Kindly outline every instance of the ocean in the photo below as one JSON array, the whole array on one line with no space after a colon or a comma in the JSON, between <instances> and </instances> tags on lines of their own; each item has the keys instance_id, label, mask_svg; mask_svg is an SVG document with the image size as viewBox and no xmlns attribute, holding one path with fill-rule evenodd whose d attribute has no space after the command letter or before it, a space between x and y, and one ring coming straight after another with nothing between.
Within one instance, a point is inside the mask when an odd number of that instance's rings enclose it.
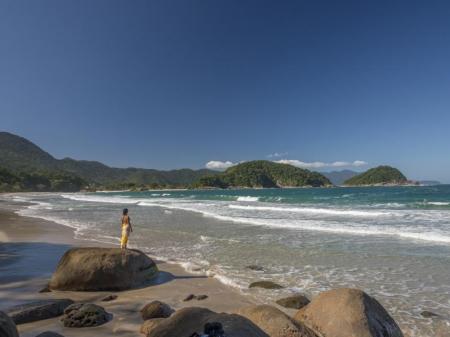
<instances>
[{"instance_id":1,"label":"ocean","mask_svg":"<svg viewBox=\"0 0 450 337\"><path fill-rule=\"evenodd\" d=\"M450 184L425 187L413 186L395 187L205 190L33 194L14 195L15 201L34 202L18 212L22 215L47 219L74 228L76 238L97 242L119 244L121 210L125 207L129 208L134 230L130 238L130 247L140 249L151 255L172 263L178 263L191 272L206 273L248 295L269 301L291 293L300 292L313 296L321 291L337 287L358 287L376 297L389 311L405 332L414 337L438 336L441 331L450 331ZM248 289L249 283L260 279L271 280L286 287L280 291ZM440 314L441 318L424 318L420 313L425 310ZM248 265L258 265L264 269L259 271L248 269Z\"/></svg>"}]
</instances>

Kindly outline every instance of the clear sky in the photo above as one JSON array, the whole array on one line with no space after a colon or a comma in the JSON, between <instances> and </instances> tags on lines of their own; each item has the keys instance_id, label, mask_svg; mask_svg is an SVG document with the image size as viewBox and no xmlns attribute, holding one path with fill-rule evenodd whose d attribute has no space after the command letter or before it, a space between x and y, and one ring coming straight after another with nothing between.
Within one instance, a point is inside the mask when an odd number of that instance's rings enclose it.
<instances>
[{"instance_id":1,"label":"clear sky","mask_svg":"<svg viewBox=\"0 0 450 337\"><path fill-rule=\"evenodd\" d=\"M409 177L415 179L436 179L450 183L450 1L288 1L204 0L116 1L112 0L36 1L6 0L0 2L0 130L12 132L30 139L58 158L94 159L118 167L133 166L164 169L185 167L200 168L210 161L236 162L254 159L290 160L299 165L326 170L346 167L361 170L379 164L388 164L398 167Z\"/></svg>"}]
</instances>

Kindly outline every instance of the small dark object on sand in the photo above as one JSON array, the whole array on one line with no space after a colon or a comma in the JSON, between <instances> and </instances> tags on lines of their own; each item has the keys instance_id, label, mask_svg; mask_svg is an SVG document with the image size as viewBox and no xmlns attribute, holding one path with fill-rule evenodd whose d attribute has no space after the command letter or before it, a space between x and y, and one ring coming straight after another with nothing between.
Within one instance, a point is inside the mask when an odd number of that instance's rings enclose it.
<instances>
[{"instance_id":1,"label":"small dark object on sand","mask_svg":"<svg viewBox=\"0 0 450 337\"><path fill-rule=\"evenodd\" d=\"M257 265L249 265L244 268L255 271L264 271L264 267Z\"/></svg>"},{"instance_id":2,"label":"small dark object on sand","mask_svg":"<svg viewBox=\"0 0 450 337\"><path fill-rule=\"evenodd\" d=\"M39 291L39 293L46 293L51 292L50 287L49 289L48 283L46 286Z\"/></svg>"},{"instance_id":3,"label":"small dark object on sand","mask_svg":"<svg viewBox=\"0 0 450 337\"><path fill-rule=\"evenodd\" d=\"M421 312L421 316L425 317L426 318L438 317L441 316L437 314L430 311L426 311L426 310Z\"/></svg>"},{"instance_id":4,"label":"small dark object on sand","mask_svg":"<svg viewBox=\"0 0 450 337\"><path fill-rule=\"evenodd\" d=\"M100 300L105 302L114 300L118 298L118 296L114 294L110 294L112 295L109 295L102 299L103 300Z\"/></svg>"},{"instance_id":5,"label":"small dark object on sand","mask_svg":"<svg viewBox=\"0 0 450 337\"><path fill-rule=\"evenodd\" d=\"M187 301L189 301L193 299L197 297L193 294L189 294L185 299L182 300L186 302Z\"/></svg>"},{"instance_id":6,"label":"small dark object on sand","mask_svg":"<svg viewBox=\"0 0 450 337\"><path fill-rule=\"evenodd\" d=\"M198 301L207 299L209 297L206 295L199 295L195 297Z\"/></svg>"}]
</instances>

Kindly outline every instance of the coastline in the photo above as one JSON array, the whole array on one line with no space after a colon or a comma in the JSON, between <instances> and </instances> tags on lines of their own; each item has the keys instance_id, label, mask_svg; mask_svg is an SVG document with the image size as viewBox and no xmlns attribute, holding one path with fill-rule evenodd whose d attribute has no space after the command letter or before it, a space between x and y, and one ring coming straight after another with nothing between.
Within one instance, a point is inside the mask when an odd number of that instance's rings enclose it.
<instances>
[{"instance_id":1,"label":"coastline","mask_svg":"<svg viewBox=\"0 0 450 337\"><path fill-rule=\"evenodd\" d=\"M181 266L160 261L156 261L160 271L159 284L144 288L118 292L71 292L54 291L47 293L38 293L46 285L60 258L67 249L74 246L92 246L117 247L113 245L92 243L74 238L74 230L63 225L54 222L21 216L15 213L21 207L19 203L0 202L0 272L0 310L29 301L56 298L70 298L76 302L87 301L99 304L114 315L115 319L105 325L95 328L96 335L103 336L119 333L124 336L143 336L138 332L143 322L139 312L140 308L153 300L161 300L175 309L194 306L207 308L219 312L231 312L248 305L255 304L255 300L242 294L237 290L222 283L218 280L208 276L188 273ZM17 325L21 337L33 337L42 332L50 330L60 333L66 337L90 335L90 330L63 328L58 317L36 322ZM187 302L182 301L188 294L207 295L207 299L200 301L194 300ZM99 302L102 298L113 293L119 296L116 300L109 302Z\"/></svg>"}]
</instances>

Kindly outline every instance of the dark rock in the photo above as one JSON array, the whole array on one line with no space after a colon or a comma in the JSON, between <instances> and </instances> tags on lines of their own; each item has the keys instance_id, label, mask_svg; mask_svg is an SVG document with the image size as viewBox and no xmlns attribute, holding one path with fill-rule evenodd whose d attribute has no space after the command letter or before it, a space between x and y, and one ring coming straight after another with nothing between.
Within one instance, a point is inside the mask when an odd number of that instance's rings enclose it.
<instances>
[{"instance_id":1,"label":"dark rock","mask_svg":"<svg viewBox=\"0 0 450 337\"><path fill-rule=\"evenodd\" d=\"M225 333L222 324L219 322L209 322L205 324L204 329L204 334L210 337L225 337Z\"/></svg>"},{"instance_id":2,"label":"dark rock","mask_svg":"<svg viewBox=\"0 0 450 337\"><path fill-rule=\"evenodd\" d=\"M272 306L266 305L257 305L239 309L236 313L247 318L264 331L268 336L279 337L318 337L314 331L303 324L303 323L295 321L280 310Z\"/></svg>"},{"instance_id":3,"label":"dark rock","mask_svg":"<svg viewBox=\"0 0 450 337\"><path fill-rule=\"evenodd\" d=\"M341 288L323 292L314 298L309 304L298 311L294 318L299 321L304 322L307 326L311 327L325 337L347 337L351 336L366 337L403 337L402 332L394 320L377 300L358 289Z\"/></svg>"},{"instance_id":4,"label":"dark rock","mask_svg":"<svg viewBox=\"0 0 450 337\"><path fill-rule=\"evenodd\" d=\"M182 300L186 302L187 301L189 301L193 299L197 297L193 294L189 294L185 299Z\"/></svg>"},{"instance_id":5,"label":"dark rock","mask_svg":"<svg viewBox=\"0 0 450 337\"><path fill-rule=\"evenodd\" d=\"M258 282L254 282L249 285L249 288L253 288L258 287L256 288L273 289L281 289L285 287L271 281L256 281Z\"/></svg>"},{"instance_id":6,"label":"dark rock","mask_svg":"<svg viewBox=\"0 0 450 337\"><path fill-rule=\"evenodd\" d=\"M37 337L65 337L55 332L50 331L46 331L36 336Z\"/></svg>"},{"instance_id":7,"label":"dark rock","mask_svg":"<svg viewBox=\"0 0 450 337\"><path fill-rule=\"evenodd\" d=\"M108 302L108 301L112 301L118 298L118 296L114 294L110 294L112 295L109 295L103 298L101 301Z\"/></svg>"},{"instance_id":8,"label":"dark rock","mask_svg":"<svg viewBox=\"0 0 450 337\"><path fill-rule=\"evenodd\" d=\"M40 293L47 293L52 291L50 290L48 285L46 286L42 289L38 292Z\"/></svg>"},{"instance_id":9,"label":"dark rock","mask_svg":"<svg viewBox=\"0 0 450 337\"><path fill-rule=\"evenodd\" d=\"M286 308L299 309L300 309L310 303L310 300L305 296L301 294L297 294L297 295L290 296L285 298L279 299L275 302L279 305Z\"/></svg>"},{"instance_id":10,"label":"dark rock","mask_svg":"<svg viewBox=\"0 0 450 337\"><path fill-rule=\"evenodd\" d=\"M118 248L74 248L69 250L63 255L49 284L49 289L84 291L103 291L107 290L114 291L124 290L141 286L149 283L157 274L158 270L156 265L153 260L139 250L122 250Z\"/></svg>"},{"instance_id":11,"label":"dark rock","mask_svg":"<svg viewBox=\"0 0 450 337\"><path fill-rule=\"evenodd\" d=\"M5 313L1 311L0 312L0 336L3 337L19 337L19 335L15 324L13 320Z\"/></svg>"},{"instance_id":12,"label":"dark rock","mask_svg":"<svg viewBox=\"0 0 450 337\"><path fill-rule=\"evenodd\" d=\"M163 318L155 318L151 319L145 320L140 329L140 332L145 335L146 335L160 323L165 319Z\"/></svg>"},{"instance_id":13,"label":"dark rock","mask_svg":"<svg viewBox=\"0 0 450 337\"><path fill-rule=\"evenodd\" d=\"M248 319L244 317L235 314L217 313L204 308L193 307L189 307L178 310L170 317L163 320L159 323L154 328L149 330L146 335L148 337L172 337L199 336L204 329L206 324L216 322L221 324L227 337L268 337L268 335Z\"/></svg>"},{"instance_id":14,"label":"dark rock","mask_svg":"<svg viewBox=\"0 0 450 337\"><path fill-rule=\"evenodd\" d=\"M426 318L438 317L441 316L437 314L430 311L425 311L427 310L423 311L422 310L421 315Z\"/></svg>"},{"instance_id":15,"label":"dark rock","mask_svg":"<svg viewBox=\"0 0 450 337\"><path fill-rule=\"evenodd\" d=\"M156 318L165 318L169 317L172 313L173 311L170 307L170 306L162 302L158 301L151 301L153 302L147 304L142 308L140 312L141 312L142 319L145 320Z\"/></svg>"},{"instance_id":16,"label":"dark rock","mask_svg":"<svg viewBox=\"0 0 450 337\"><path fill-rule=\"evenodd\" d=\"M249 265L244 268L255 271L264 271L264 268L262 266L256 265Z\"/></svg>"},{"instance_id":17,"label":"dark rock","mask_svg":"<svg viewBox=\"0 0 450 337\"><path fill-rule=\"evenodd\" d=\"M8 315L12 318L15 324L22 324L56 317L62 315L67 307L74 303L71 299L57 299L55 300L45 300L32 302L19 305L15 306L11 308L6 311Z\"/></svg>"},{"instance_id":18,"label":"dark rock","mask_svg":"<svg viewBox=\"0 0 450 337\"><path fill-rule=\"evenodd\" d=\"M200 301L203 300L204 300L208 298L208 295L197 295L195 298Z\"/></svg>"},{"instance_id":19,"label":"dark rock","mask_svg":"<svg viewBox=\"0 0 450 337\"><path fill-rule=\"evenodd\" d=\"M64 312L64 316L61 320L65 327L74 327L78 328L85 327L92 327L101 325L107 322L112 319L112 315L108 313L100 306L90 303L71 304Z\"/></svg>"}]
</instances>

